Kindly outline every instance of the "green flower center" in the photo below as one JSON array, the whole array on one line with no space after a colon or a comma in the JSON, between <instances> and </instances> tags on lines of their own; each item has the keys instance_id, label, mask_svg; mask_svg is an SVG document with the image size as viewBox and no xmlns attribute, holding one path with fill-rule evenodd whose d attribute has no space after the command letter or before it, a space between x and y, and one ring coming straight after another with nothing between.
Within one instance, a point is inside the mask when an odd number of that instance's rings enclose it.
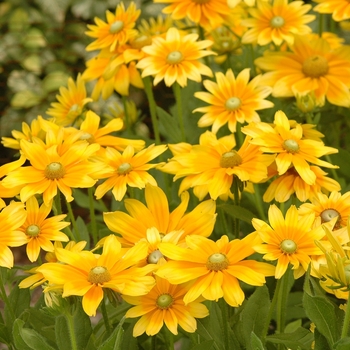
<instances>
[{"instance_id":1,"label":"green flower center","mask_svg":"<svg viewBox=\"0 0 350 350\"><path fill-rule=\"evenodd\" d=\"M291 153L295 153L299 151L299 146L298 142L292 139L288 139L283 142L283 147L287 152Z\"/></svg>"},{"instance_id":2,"label":"green flower center","mask_svg":"<svg viewBox=\"0 0 350 350\"><path fill-rule=\"evenodd\" d=\"M291 254L295 253L297 249L297 244L292 240L288 239L281 241L280 247L281 251L286 254Z\"/></svg>"},{"instance_id":3,"label":"green flower center","mask_svg":"<svg viewBox=\"0 0 350 350\"><path fill-rule=\"evenodd\" d=\"M283 26L285 23L285 19L284 21L283 17L279 16L274 16L270 21L270 23L271 27L275 28L279 28Z\"/></svg>"},{"instance_id":4,"label":"green flower center","mask_svg":"<svg viewBox=\"0 0 350 350\"><path fill-rule=\"evenodd\" d=\"M313 78L318 78L328 73L328 63L327 59L322 56L318 55L314 55L312 56L307 58L303 63L302 68L302 72L307 76Z\"/></svg>"},{"instance_id":5,"label":"green flower center","mask_svg":"<svg viewBox=\"0 0 350 350\"><path fill-rule=\"evenodd\" d=\"M169 53L166 60L168 64L175 64L179 63L183 60L183 56L181 52L179 51L173 51Z\"/></svg>"},{"instance_id":6,"label":"green flower center","mask_svg":"<svg viewBox=\"0 0 350 350\"><path fill-rule=\"evenodd\" d=\"M167 309L171 307L174 301L173 297L171 295L167 294L162 294L157 298L156 305L161 309Z\"/></svg>"},{"instance_id":7,"label":"green flower center","mask_svg":"<svg viewBox=\"0 0 350 350\"><path fill-rule=\"evenodd\" d=\"M229 264L229 262L225 254L221 253L213 253L208 259L206 263L206 266L208 270L217 271L223 270L227 268Z\"/></svg>"},{"instance_id":8,"label":"green flower center","mask_svg":"<svg viewBox=\"0 0 350 350\"><path fill-rule=\"evenodd\" d=\"M229 111L233 111L238 109L241 105L241 100L239 98L235 97L232 97L228 99L225 104L225 108Z\"/></svg>"},{"instance_id":9,"label":"green flower center","mask_svg":"<svg viewBox=\"0 0 350 350\"><path fill-rule=\"evenodd\" d=\"M70 107L72 108L70 108L68 113L80 113L81 109L81 108L79 104L75 104Z\"/></svg>"},{"instance_id":10,"label":"green flower center","mask_svg":"<svg viewBox=\"0 0 350 350\"><path fill-rule=\"evenodd\" d=\"M40 227L34 224L28 226L25 232L28 236L33 237L34 237L38 236L41 230L40 231Z\"/></svg>"},{"instance_id":11,"label":"green flower center","mask_svg":"<svg viewBox=\"0 0 350 350\"><path fill-rule=\"evenodd\" d=\"M80 137L80 140L85 140L90 143L92 143L94 140L93 134L92 136L91 134L87 132L83 132Z\"/></svg>"},{"instance_id":12,"label":"green flower center","mask_svg":"<svg viewBox=\"0 0 350 350\"><path fill-rule=\"evenodd\" d=\"M109 31L111 34L115 34L119 32L123 29L124 25L124 22L119 20L118 20L114 22L113 22L110 27Z\"/></svg>"},{"instance_id":13,"label":"green flower center","mask_svg":"<svg viewBox=\"0 0 350 350\"><path fill-rule=\"evenodd\" d=\"M335 224L334 229L338 229L341 228L340 221L341 223L341 216L339 212L337 210L333 209L330 208L323 211L322 212L320 216L321 218L322 223L328 222L337 217L339 217L338 218Z\"/></svg>"},{"instance_id":14,"label":"green flower center","mask_svg":"<svg viewBox=\"0 0 350 350\"><path fill-rule=\"evenodd\" d=\"M148 263L151 264L157 264L159 260L160 259L164 256L163 255L159 250L156 250L154 251L148 255L147 260Z\"/></svg>"},{"instance_id":15,"label":"green flower center","mask_svg":"<svg viewBox=\"0 0 350 350\"><path fill-rule=\"evenodd\" d=\"M44 172L46 178L51 180L64 178L63 177L65 173L65 170L63 166L60 162L53 162L48 165L47 166Z\"/></svg>"},{"instance_id":16,"label":"green flower center","mask_svg":"<svg viewBox=\"0 0 350 350\"><path fill-rule=\"evenodd\" d=\"M242 159L240 155L234 150L231 150L231 151L224 153L221 157L220 162L220 166L223 168L232 168L241 164L242 164Z\"/></svg>"},{"instance_id":17,"label":"green flower center","mask_svg":"<svg viewBox=\"0 0 350 350\"><path fill-rule=\"evenodd\" d=\"M152 43L152 38L149 36L145 35L141 35L137 37L131 42L131 47L135 49L140 49L145 46L153 44Z\"/></svg>"},{"instance_id":18,"label":"green flower center","mask_svg":"<svg viewBox=\"0 0 350 350\"><path fill-rule=\"evenodd\" d=\"M98 284L102 284L111 280L111 276L110 273L106 267L100 266L96 266L90 270L88 277L88 281L91 283Z\"/></svg>"},{"instance_id":19,"label":"green flower center","mask_svg":"<svg viewBox=\"0 0 350 350\"><path fill-rule=\"evenodd\" d=\"M132 169L132 167L130 163L122 163L118 168L117 170L118 174L123 175L128 174Z\"/></svg>"}]
</instances>

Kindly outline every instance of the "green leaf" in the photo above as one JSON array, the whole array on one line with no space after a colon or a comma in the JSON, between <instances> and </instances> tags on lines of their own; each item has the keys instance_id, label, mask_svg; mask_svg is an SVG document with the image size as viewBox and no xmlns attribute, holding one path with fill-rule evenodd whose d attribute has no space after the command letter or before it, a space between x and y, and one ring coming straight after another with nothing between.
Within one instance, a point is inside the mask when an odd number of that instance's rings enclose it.
<instances>
[{"instance_id":1,"label":"green leaf","mask_svg":"<svg viewBox=\"0 0 350 350\"><path fill-rule=\"evenodd\" d=\"M291 333L275 334L267 337L265 341L275 344L282 344L291 349L292 350L298 350L299 348L303 350L310 350L312 342L314 338L312 332L304 328L300 327L295 332Z\"/></svg>"},{"instance_id":2,"label":"green leaf","mask_svg":"<svg viewBox=\"0 0 350 350\"><path fill-rule=\"evenodd\" d=\"M250 224L252 220L255 216L252 212L246 209L239 206L233 205L224 204L219 206L228 214L234 218L244 221Z\"/></svg>"},{"instance_id":3,"label":"green leaf","mask_svg":"<svg viewBox=\"0 0 350 350\"><path fill-rule=\"evenodd\" d=\"M346 337L346 338L341 339L335 343L333 348L336 350L349 350L350 348L350 337Z\"/></svg>"},{"instance_id":4,"label":"green leaf","mask_svg":"<svg viewBox=\"0 0 350 350\"><path fill-rule=\"evenodd\" d=\"M327 340L316 328L314 332L314 337L315 341L314 350L329 350L334 349L330 347L328 342Z\"/></svg>"},{"instance_id":5,"label":"green leaf","mask_svg":"<svg viewBox=\"0 0 350 350\"><path fill-rule=\"evenodd\" d=\"M213 347L214 341L212 340L207 340L197 345L190 349L193 350L211 350L215 347Z\"/></svg>"},{"instance_id":6,"label":"green leaf","mask_svg":"<svg viewBox=\"0 0 350 350\"><path fill-rule=\"evenodd\" d=\"M253 350L264 350L264 347L262 342L254 332L251 332L250 341L250 348Z\"/></svg>"},{"instance_id":7,"label":"green leaf","mask_svg":"<svg viewBox=\"0 0 350 350\"><path fill-rule=\"evenodd\" d=\"M98 347L98 350L121 350L122 348L122 343L124 332L123 327L122 327L125 320L125 315L121 320L108 339L104 342Z\"/></svg>"},{"instance_id":8,"label":"green leaf","mask_svg":"<svg viewBox=\"0 0 350 350\"><path fill-rule=\"evenodd\" d=\"M161 107L157 107L157 113L159 120L159 130L162 135L166 137L167 141L170 143L178 143L182 141L181 131L179 125L178 120L163 109Z\"/></svg>"},{"instance_id":9,"label":"green leaf","mask_svg":"<svg viewBox=\"0 0 350 350\"><path fill-rule=\"evenodd\" d=\"M9 333L7 328L5 324L1 323L0 324L0 343L5 343L7 344L11 342L10 334Z\"/></svg>"},{"instance_id":10,"label":"green leaf","mask_svg":"<svg viewBox=\"0 0 350 350\"><path fill-rule=\"evenodd\" d=\"M28 288L22 289L18 288L18 286L15 286L12 290L8 298L10 304L9 307L5 304L5 316L6 324L11 324L11 328L14 321L13 316L13 314L16 318L18 317L22 314L25 309L29 308L30 304L31 297L30 296L30 292Z\"/></svg>"},{"instance_id":11,"label":"green leaf","mask_svg":"<svg viewBox=\"0 0 350 350\"><path fill-rule=\"evenodd\" d=\"M246 302L243 309L242 314L242 328L244 340L247 350L252 349L251 345L251 336L252 332L259 338L266 335L263 332L269 310L270 305L270 301L268 289L264 284L264 286L256 288L255 292L252 295Z\"/></svg>"},{"instance_id":12,"label":"green leaf","mask_svg":"<svg viewBox=\"0 0 350 350\"><path fill-rule=\"evenodd\" d=\"M40 7L43 13L47 15L53 19L57 22L62 22L64 21L66 12L71 2L71 0L57 0L53 1L49 0L35 0L36 4Z\"/></svg>"},{"instance_id":13,"label":"green leaf","mask_svg":"<svg viewBox=\"0 0 350 350\"><path fill-rule=\"evenodd\" d=\"M90 239L90 237L89 232L85 223L83 219L79 216L76 220L77 227L79 231L79 235L78 236L75 232L74 236L76 237L80 237L80 240L86 241L89 245Z\"/></svg>"},{"instance_id":14,"label":"green leaf","mask_svg":"<svg viewBox=\"0 0 350 350\"><path fill-rule=\"evenodd\" d=\"M36 330L44 337L50 340L54 343L56 342L55 333L55 317L47 313L42 309L30 308L25 311L29 316L27 322L31 327Z\"/></svg>"},{"instance_id":15,"label":"green leaf","mask_svg":"<svg viewBox=\"0 0 350 350\"><path fill-rule=\"evenodd\" d=\"M16 319L14 323L13 324L12 332L14 344L17 350L32 350L26 343L22 337L21 334L21 328L22 330L23 326L25 323L24 321L20 319Z\"/></svg>"},{"instance_id":16,"label":"green leaf","mask_svg":"<svg viewBox=\"0 0 350 350\"><path fill-rule=\"evenodd\" d=\"M336 313L335 306L328 300L322 296L312 296L305 291L303 299L303 303L305 311L310 320L315 324L318 330L328 341L331 348L337 338L336 317Z\"/></svg>"}]
</instances>

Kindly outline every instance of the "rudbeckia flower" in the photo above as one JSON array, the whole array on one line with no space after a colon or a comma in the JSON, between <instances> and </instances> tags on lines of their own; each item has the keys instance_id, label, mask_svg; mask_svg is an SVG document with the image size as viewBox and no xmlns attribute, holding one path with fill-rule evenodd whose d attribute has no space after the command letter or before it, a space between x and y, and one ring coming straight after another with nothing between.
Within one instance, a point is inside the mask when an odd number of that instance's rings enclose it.
<instances>
[{"instance_id":1,"label":"rudbeckia flower","mask_svg":"<svg viewBox=\"0 0 350 350\"><path fill-rule=\"evenodd\" d=\"M122 2L117 5L114 15L111 11L106 11L107 23L96 17L94 19L96 25L88 25L89 31L86 32L86 35L97 39L87 46L86 50L89 51L100 50L106 48L113 52L118 45L122 45L132 38L137 35L137 30L134 28L137 20L140 15L141 11L140 9L137 10L134 2L131 2L130 6L125 11L125 4Z\"/></svg>"},{"instance_id":2,"label":"rudbeckia flower","mask_svg":"<svg viewBox=\"0 0 350 350\"><path fill-rule=\"evenodd\" d=\"M339 152L334 148L325 146L322 142L304 138L302 125L298 124L291 128L290 123L285 113L278 110L275 114L274 125L263 123L252 124L242 128L242 132L252 137L249 143L259 146L261 151L276 154L275 160L279 175L285 174L288 169L293 166L303 180L310 185L314 185L316 180L316 174L310 170L310 164L331 168L337 168L337 167L319 158L325 155Z\"/></svg>"},{"instance_id":3,"label":"rudbeckia flower","mask_svg":"<svg viewBox=\"0 0 350 350\"><path fill-rule=\"evenodd\" d=\"M314 215L299 216L298 211L294 205L289 208L284 219L281 210L275 205L270 206L268 214L270 225L263 221L255 218L252 221L253 226L263 242L260 244L254 245L254 249L259 253L264 254L263 259L270 261L277 261L275 276L276 280L282 277L291 263L294 272L294 278L300 278L307 270L311 261L311 256L316 255L322 255L323 253L314 242L321 239L326 234L321 226L313 229Z\"/></svg>"},{"instance_id":4,"label":"rudbeckia flower","mask_svg":"<svg viewBox=\"0 0 350 350\"><path fill-rule=\"evenodd\" d=\"M317 12L321 13L332 14L332 18L336 21L340 22L350 18L350 4L348 0L312 0L317 3L319 4L314 7L314 11Z\"/></svg>"},{"instance_id":5,"label":"rudbeckia flower","mask_svg":"<svg viewBox=\"0 0 350 350\"><path fill-rule=\"evenodd\" d=\"M210 106L197 108L192 112L202 112L206 113L198 120L198 126L205 127L212 125L212 132L216 133L223 125L228 124L229 129L233 134L236 130L236 123L253 122L260 122L260 117L256 111L261 109L270 108L275 105L271 102L264 99L272 92L271 87L259 85L260 75L250 80L249 69L245 69L235 76L230 68L225 75L221 72L215 73L216 82L206 80L202 83L209 92L196 92L194 96L210 104Z\"/></svg>"},{"instance_id":6,"label":"rudbeckia flower","mask_svg":"<svg viewBox=\"0 0 350 350\"><path fill-rule=\"evenodd\" d=\"M305 95L313 91L318 105L322 106L326 99L332 104L346 107L350 107L350 46L343 45L332 50L329 44L325 39L319 38L316 41L307 35L305 36L296 36L294 43L290 48L292 52L287 51L275 52L265 52L264 56L256 59L255 64L264 71L268 71L262 77L262 83L273 87L273 96L278 97L289 97L298 95Z\"/></svg>"},{"instance_id":7,"label":"rudbeckia flower","mask_svg":"<svg viewBox=\"0 0 350 350\"><path fill-rule=\"evenodd\" d=\"M280 45L284 42L291 44L293 43L295 34L302 35L311 33L312 29L305 24L312 22L316 17L313 15L307 15L306 13L313 7L304 3L304 1L296 1L288 2L288 0L275 0L271 3L266 1L258 0L256 8L249 8L248 11L252 18L243 19L241 24L250 28L242 37L242 43L257 43L260 45L266 45L272 42L276 45Z\"/></svg>"},{"instance_id":8,"label":"rudbeckia flower","mask_svg":"<svg viewBox=\"0 0 350 350\"><path fill-rule=\"evenodd\" d=\"M150 265L141 268L133 267L137 263L147 255L147 243L141 242L133 247L125 253L120 244L114 235L110 235L105 241L102 254L98 256L90 251L75 252L58 248L56 251L56 256L61 263L45 263L36 270L44 275L50 284L62 287L63 291L62 297L67 297L72 295L83 296L82 305L85 312L90 316L95 316L97 309L103 298L105 287L119 293L132 296L139 296L147 294L154 284L154 278L150 276L146 276L155 268Z\"/></svg>"},{"instance_id":9,"label":"rudbeckia flower","mask_svg":"<svg viewBox=\"0 0 350 350\"><path fill-rule=\"evenodd\" d=\"M199 35L195 34L181 35L177 28L173 27L167 31L165 39L161 36L153 38L152 45L141 48L147 55L137 63L136 67L142 69L142 77L149 76L155 76L153 84L156 85L163 79L167 86L171 86L176 82L182 87L187 86L187 79L193 80L197 82L201 82L201 75L212 76L212 72L210 68L202 63L199 59L216 53L205 49L212 45L212 41L209 40L197 41Z\"/></svg>"},{"instance_id":10,"label":"rudbeckia flower","mask_svg":"<svg viewBox=\"0 0 350 350\"><path fill-rule=\"evenodd\" d=\"M59 215L48 217L51 211L51 205L48 206L44 203L39 207L37 199L33 195L26 203L26 211L27 215L26 220L19 230L26 234L27 240L26 252L29 259L32 262L36 261L39 255L41 249L48 251L54 251L54 244L50 241L68 241L69 239L61 230L69 225L71 223L62 221L67 215Z\"/></svg>"},{"instance_id":11,"label":"rudbeckia flower","mask_svg":"<svg viewBox=\"0 0 350 350\"><path fill-rule=\"evenodd\" d=\"M201 235L207 237L212 233L216 219L215 211L216 207L214 200L208 200L203 202L198 205L191 211L186 213L190 198L188 191L181 194L181 203L170 213L168 200L165 194L161 188L147 184L145 188L145 197L146 205L135 199L125 199L124 203L127 213L121 211L109 212L103 214L104 220L108 228L121 236L120 240L124 246L131 246L140 240L146 238L149 229L154 228L165 238L170 234L173 236L175 232L184 232L181 236L181 242L186 235Z\"/></svg>"},{"instance_id":12,"label":"rudbeckia flower","mask_svg":"<svg viewBox=\"0 0 350 350\"><path fill-rule=\"evenodd\" d=\"M128 318L142 317L136 323L133 330L133 337L141 336L145 331L148 336L152 336L158 334L164 323L171 333L178 335L178 325L187 332L192 333L196 331L197 327L196 318L203 318L208 316L209 312L206 306L197 301L194 301L185 305L182 297L185 295L187 290L183 287L177 285L173 285L166 280L156 276L156 284L150 292L146 296L137 297L123 296L125 301L135 306L128 310L125 316Z\"/></svg>"},{"instance_id":13,"label":"rudbeckia flower","mask_svg":"<svg viewBox=\"0 0 350 350\"><path fill-rule=\"evenodd\" d=\"M116 200L121 202L127 190L127 186L143 189L147 183L157 186L156 180L147 171L158 166L159 163L148 164L148 162L159 156L161 154L167 149L167 145L162 145L156 146L153 144L148 147L136 153L133 147L129 145L126 148L122 153L113 148L107 147L105 151L105 156L101 160L100 164L105 164L106 170L101 171L98 176L101 178L108 178L104 182L97 187L95 194L96 198L99 199L103 197L105 193L111 190Z\"/></svg>"},{"instance_id":14,"label":"rudbeckia flower","mask_svg":"<svg viewBox=\"0 0 350 350\"><path fill-rule=\"evenodd\" d=\"M201 296L208 300L217 300L223 297L228 304L234 307L241 305L245 297L238 280L254 286L262 286L265 282L265 276L273 276L275 267L267 263L244 259L254 253L253 246L261 242L259 238L256 234L251 234L240 240L236 239L231 241L225 235L215 242L207 238L200 236L187 236L186 241L188 248L179 247L169 243L164 243L160 244L160 251L170 259L167 263L163 265L157 270L156 275L167 279L170 283L177 284L185 283L189 282L189 289L184 296L183 300L186 305L194 301Z\"/></svg>"}]
</instances>

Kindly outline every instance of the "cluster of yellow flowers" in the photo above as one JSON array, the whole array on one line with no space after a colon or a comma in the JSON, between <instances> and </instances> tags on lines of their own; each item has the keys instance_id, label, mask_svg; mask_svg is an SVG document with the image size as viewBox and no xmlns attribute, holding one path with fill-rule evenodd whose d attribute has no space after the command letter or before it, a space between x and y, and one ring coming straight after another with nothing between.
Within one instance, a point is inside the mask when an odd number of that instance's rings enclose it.
<instances>
[{"instance_id":1,"label":"cluster of yellow flowers","mask_svg":"<svg viewBox=\"0 0 350 350\"><path fill-rule=\"evenodd\" d=\"M336 148L326 146L312 121L300 122L291 119L281 110L275 111L273 123L262 121L258 111L274 108L273 98L292 98L307 119L315 108L321 108L327 104L350 108L350 46L344 45L343 40L330 33L315 34L309 25L316 17L310 13L312 6L300 1L154 0L167 5L162 12L170 17L138 21L141 12L133 2L126 8L122 1L113 13L107 10L106 22L97 17L86 33L95 40L85 49L98 53L86 63L86 70L74 81L71 77L47 112L51 119L39 116L28 125L1 140L4 146L18 150L21 158L0 167L0 265L11 269L15 262L10 247L26 246L28 260L37 262L42 248L46 253L46 263L36 265L18 286L25 288L45 285L44 293L62 293L62 297L81 296L84 310L90 317L95 315L107 289L119 294L132 306L125 317L140 317L134 328L134 336L157 334L164 324L176 335L179 324L187 333L196 331L196 318L206 317L209 312L203 301L224 299L232 308L241 305L246 297L239 281L254 286L262 286L269 275L281 279L291 264L296 279L309 269L327 291L347 300L349 287L350 193L341 194L341 185L323 170L338 167L320 158L338 152ZM192 111L201 114L197 126L207 129L200 135L198 144L183 142L170 144L116 136L129 122L116 117L104 125L100 116L87 107L90 102L109 98L114 92L127 97L131 85L141 90L149 76L153 78L153 86L163 82L169 87L185 88L189 80L200 83L203 75L211 78L203 81L203 91L196 91L193 97L207 104ZM232 238L231 231L216 240L211 239L217 217L217 202L234 200L236 206L247 192L254 192L259 184L269 182L263 201L285 203L291 199L294 204L284 211L273 204L268 210L268 220L252 219L253 232ZM101 237L95 233L91 250L85 249L87 243L80 240L71 205L75 189L87 189L92 200L110 202L112 192L114 202L122 202L126 210L103 211L103 219L111 234ZM266 48L251 67L243 67L236 75L228 62L228 57L239 54L242 45ZM350 1L317 1L313 11L332 14L335 21L350 19ZM159 184L157 173L174 175L173 180L181 179L178 204L174 209L167 191L168 178ZM145 202L132 197L133 187L143 191ZM62 212L62 194L73 229ZM85 83L94 80L93 92L88 96ZM190 210L191 192L199 203ZM267 262L255 260L256 253L260 253ZM173 153L165 162L166 151Z\"/></svg>"}]
</instances>

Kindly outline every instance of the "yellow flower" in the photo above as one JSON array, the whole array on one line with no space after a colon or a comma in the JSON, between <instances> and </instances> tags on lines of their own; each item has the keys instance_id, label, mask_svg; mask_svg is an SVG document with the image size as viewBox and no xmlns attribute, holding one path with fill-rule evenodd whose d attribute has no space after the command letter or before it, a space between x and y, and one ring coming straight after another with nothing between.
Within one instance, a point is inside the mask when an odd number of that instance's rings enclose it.
<instances>
[{"instance_id":1,"label":"yellow flower","mask_svg":"<svg viewBox=\"0 0 350 350\"><path fill-rule=\"evenodd\" d=\"M315 174L316 178L315 183L312 185L307 184L301 177L294 167L289 168L284 174L276 178L269 186L264 194L263 199L266 202L271 202L273 199L281 203L288 201L291 195L295 194L298 199L303 202L310 200L322 191L340 191L340 184L332 178L326 177L327 173L317 166L310 166L310 170Z\"/></svg>"},{"instance_id":2,"label":"yellow flower","mask_svg":"<svg viewBox=\"0 0 350 350\"><path fill-rule=\"evenodd\" d=\"M203 318L208 316L209 312L206 306L197 301L184 305L183 298L187 290L183 287L169 283L168 281L156 276L156 284L153 288L146 296L136 297L122 296L129 304L136 305L127 311L125 316L128 318L141 317L134 326L133 333L134 337L141 336L145 331L148 336L156 335L161 329L164 323L172 334L178 335L178 324L187 332L192 333L196 331L197 327L197 323L195 318Z\"/></svg>"},{"instance_id":3,"label":"yellow flower","mask_svg":"<svg viewBox=\"0 0 350 350\"><path fill-rule=\"evenodd\" d=\"M9 247L17 247L26 244L27 240L26 235L19 229L26 219L26 213L24 207L22 203L12 201L8 206L4 207L0 213L0 266L11 268L13 267L14 259L13 254Z\"/></svg>"},{"instance_id":4,"label":"yellow flower","mask_svg":"<svg viewBox=\"0 0 350 350\"><path fill-rule=\"evenodd\" d=\"M212 76L212 72L209 67L200 62L201 58L215 53L205 49L212 45L212 41L209 40L197 41L199 35L195 34L181 35L178 29L173 27L168 30L165 38L160 36L153 38L152 45L141 48L148 56L139 61L136 67L142 69L142 77L151 75L155 77L153 84L156 85L163 79L167 86L171 86L176 82L183 87L187 85L187 79L193 80L197 82L201 82L201 75Z\"/></svg>"},{"instance_id":5,"label":"yellow flower","mask_svg":"<svg viewBox=\"0 0 350 350\"><path fill-rule=\"evenodd\" d=\"M93 172L97 166L86 159L92 155L99 149L99 144L94 144L90 145L84 141L71 145L66 152L59 154L57 144L46 148L45 144L31 143L25 140L21 140L21 149L23 153L30 162L31 166L23 166L9 173L2 183L5 187L10 188L16 186L23 185L20 194L21 199L24 203L31 197L36 194L43 194L43 201L48 206L57 193L58 188L62 192L68 202L73 201L72 192L72 188L83 188L92 187L96 181L88 175Z\"/></svg>"},{"instance_id":6,"label":"yellow flower","mask_svg":"<svg viewBox=\"0 0 350 350\"><path fill-rule=\"evenodd\" d=\"M188 17L191 21L204 27L210 27L214 28L218 26L224 22L225 16L230 12L230 8L228 7L227 0L158 0L154 0L155 3L170 3L170 5L166 7L162 10L163 13L170 15L172 19L179 20Z\"/></svg>"},{"instance_id":7,"label":"yellow flower","mask_svg":"<svg viewBox=\"0 0 350 350\"><path fill-rule=\"evenodd\" d=\"M299 215L307 215L314 214L316 219L320 218L321 223L326 223L337 217L334 229L338 229L347 226L348 219L350 214L350 192L347 192L342 195L340 192L332 191L329 196L320 192L310 199L311 203L305 203L300 206L299 211Z\"/></svg>"},{"instance_id":8,"label":"yellow flower","mask_svg":"<svg viewBox=\"0 0 350 350\"><path fill-rule=\"evenodd\" d=\"M226 199L231 195L230 189L236 176L242 182L250 181L256 183L267 179L267 167L273 162L274 156L263 154L258 147L250 143L247 137L239 150L234 150L235 144L235 140L232 134L218 139L212 132L207 131L200 136L200 144L190 147L188 152L179 153L169 160L168 164L160 168L162 171L175 174L174 181L180 178L185 177L180 186L179 193L184 191L191 187L194 187L194 194L201 200L209 193L210 197L215 200L219 197Z\"/></svg>"},{"instance_id":9,"label":"yellow flower","mask_svg":"<svg viewBox=\"0 0 350 350\"><path fill-rule=\"evenodd\" d=\"M90 316L95 316L96 310L103 298L103 289L107 288L124 295L139 296L147 294L154 284L154 278L146 275L153 270L153 266L146 266L142 268L138 268L133 266L147 255L147 245L144 241L139 243L125 253L114 235L110 235L105 241L101 255L96 255L89 251L75 252L58 248L56 253L58 260L63 263L45 263L36 270L43 274L50 284L62 286L63 290L62 296L65 297L73 295L82 296L82 303L84 311Z\"/></svg>"},{"instance_id":10,"label":"yellow flower","mask_svg":"<svg viewBox=\"0 0 350 350\"><path fill-rule=\"evenodd\" d=\"M256 8L251 8L247 10L253 18L243 19L241 24L250 28L242 37L242 43L257 43L260 45L266 45L272 42L276 45L281 45L284 41L290 44L293 43L295 34L303 35L311 33L312 29L308 26L306 24L314 20L316 16L305 14L311 9L312 5L307 5L302 1L293 1L288 3L288 0L274 0L272 4L265 1L258 0Z\"/></svg>"},{"instance_id":11,"label":"yellow flower","mask_svg":"<svg viewBox=\"0 0 350 350\"><path fill-rule=\"evenodd\" d=\"M256 59L255 64L261 69L268 72L263 75L262 83L273 87L273 96L278 97L288 97L298 95L304 95L314 91L318 105L323 105L326 99L332 104L346 107L350 107L350 62L348 58L350 57L350 46L344 45L338 48L332 49L326 40L321 38L315 40L306 35L295 37L294 45L291 48L292 52L265 52L264 56Z\"/></svg>"},{"instance_id":12,"label":"yellow flower","mask_svg":"<svg viewBox=\"0 0 350 350\"><path fill-rule=\"evenodd\" d=\"M48 217L51 211L51 205L49 206L45 205L44 203L39 207L37 199L33 196L26 201L26 210L27 216L26 220L19 230L25 233L27 238L27 245L26 250L28 258L32 262L36 261L39 255L41 249L48 251L54 251L54 246L51 241L67 241L70 239L60 231L71 223L62 221L67 215L59 215Z\"/></svg>"},{"instance_id":13,"label":"yellow flower","mask_svg":"<svg viewBox=\"0 0 350 350\"><path fill-rule=\"evenodd\" d=\"M282 277L291 263L294 273L294 277L298 278L303 275L308 268L311 261L310 256L317 255L321 255L324 253L315 245L315 240L320 240L325 234L321 226L313 229L314 215L306 215L302 217L298 215L298 211L294 205L289 208L284 219L282 212L278 209L276 205L271 205L268 213L270 225L263 221L255 218L251 221L253 225L263 242L262 244L254 245L254 249L259 253L264 254L263 259L270 261L277 261L275 276L278 279Z\"/></svg>"},{"instance_id":14,"label":"yellow flower","mask_svg":"<svg viewBox=\"0 0 350 350\"><path fill-rule=\"evenodd\" d=\"M141 19L139 24L137 28L140 34L147 37L153 37L158 36L164 34L164 37L168 29L173 26L173 22L171 16L163 16L162 14L158 14L157 17L151 17L147 19Z\"/></svg>"},{"instance_id":15,"label":"yellow flower","mask_svg":"<svg viewBox=\"0 0 350 350\"><path fill-rule=\"evenodd\" d=\"M160 164L149 164L147 163L162 154L167 149L167 145L162 145L156 146L153 144L146 148L136 153L132 146L128 145L122 153L113 148L107 147L105 151L105 158L100 161L105 164L106 170L101 172L99 176L101 178L108 178L104 182L97 187L95 194L96 198L99 199L103 197L105 193L111 190L116 200L121 202L127 190L127 186L143 189L148 182L152 185L157 186L156 180L147 171L158 166Z\"/></svg>"},{"instance_id":16,"label":"yellow flower","mask_svg":"<svg viewBox=\"0 0 350 350\"><path fill-rule=\"evenodd\" d=\"M76 82L71 78L68 79L68 87L62 87L59 89L60 95L56 95L56 99L60 102L52 102L51 107L45 113L53 117L53 121L58 125L62 126L66 126L72 124L76 119L82 115L84 106L88 103L92 101L92 99L87 97L85 85L80 73L77 78Z\"/></svg>"},{"instance_id":17,"label":"yellow flower","mask_svg":"<svg viewBox=\"0 0 350 350\"><path fill-rule=\"evenodd\" d=\"M190 198L188 191L181 194L181 204L170 213L167 197L161 188L147 184L145 190L145 197L146 205L135 199L125 199L124 204L128 214L122 211L109 212L103 214L104 220L108 228L121 236L120 240L124 246L131 246L147 236L147 230L154 228L167 240L170 233L184 231L179 242L184 242L184 237L188 235L201 235L207 237L212 233L215 224L216 218L215 210L216 206L214 201L210 200L205 201L196 206L192 211L186 213Z\"/></svg>"},{"instance_id":18,"label":"yellow flower","mask_svg":"<svg viewBox=\"0 0 350 350\"><path fill-rule=\"evenodd\" d=\"M123 45L129 40L137 35L137 30L134 28L141 11L140 9L136 10L136 6L134 2L132 2L126 11L123 1L117 5L114 15L111 11L106 11L107 23L96 17L95 20L96 25L88 25L89 30L85 33L92 38L96 38L96 40L89 44L86 49L88 51L100 50L106 48L112 51L119 45Z\"/></svg>"},{"instance_id":19,"label":"yellow flower","mask_svg":"<svg viewBox=\"0 0 350 350\"><path fill-rule=\"evenodd\" d=\"M332 18L336 21L343 21L350 18L350 4L348 0L313 0L313 1L318 3L318 5L314 7L314 11L321 13L332 14Z\"/></svg>"},{"instance_id":20,"label":"yellow flower","mask_svg":"<svg viewBox=\"0 0 350 350\"><path fill-rule=\"evenodd\" d=\"M269 153L277 154L275 161L277 166L278 174L281 175L285 174L292 165L303 180L310 185L314 185L316 180L316 174L310 168L310 163L321 166L331 168L337 168L337 167L318 158L328 154L337 153L337 149L324 146L323 142L313 140L304 138L303 131L304 130L300 124L295 124L295 127L291 128L290 123L285 113L281 111L277 111L275 115L274 125L263 123L252 124L242 128L242 132L252 137L251 143L260 146L261 151Z\"/></svg>"},{"instance_id":21,"label":"yellow flower","mask_svg":"<svg viewBox=\"0 0 350 350\"><path fill-rule=\"evenodd\" d=\"M265 276L273 276L275 267L269 264L252 260L242 260L254 253L253 246L261 241L256 234L251 234L240 240L237 239L229 241L227 236L225 235L215 242L207 238L200 236L186 236L186 242L189 248L184 248L176 246L170 243L160 243L160 251L171 260L157 270L156 275L167 279L170 283L177 284L185 283L191 281L189 289L183 299L185 304L191 303L201 296L208 300L217 300L223 297L228 304L234 307L241 305L245 298L243 290L240 286L239 281L255 286L262 286L265 282Z\"/></svg>"},{"instance_id":22,"label":"yellow flower","mask_svg":"<svg viewBox=\"0 0 350 350\"><path fill-rule=\"evenodd\" d=\"M236 130L236 123L253 122L260 122L260 117L256 111L262 109L273 107L273 103L264 99L273 91L270 87L259 85L260 75L250 80L249 69L245 69L238 74L236 79L231 69L224 74L220 72L216 73L216 82L205 80L203 84L209 92L196 92L194 96L210 104L210 106L197 108L192 112L202 112L206 113L198 120L198 126L205 127L212 125L212 132L216 133L223 125L228 124L229 129L233 134Z\"/></svg>"}]
</instances>

